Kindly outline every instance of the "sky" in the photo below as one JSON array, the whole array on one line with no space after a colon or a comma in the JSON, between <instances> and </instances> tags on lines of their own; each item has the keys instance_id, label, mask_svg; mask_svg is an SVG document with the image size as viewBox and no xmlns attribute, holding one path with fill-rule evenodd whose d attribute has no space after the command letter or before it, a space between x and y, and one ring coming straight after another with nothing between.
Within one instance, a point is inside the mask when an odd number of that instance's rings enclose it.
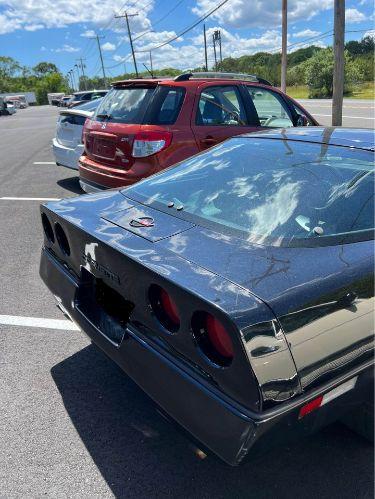
<instances>
[{"instance_id":1,"label":"sky","mask_svg":"<svg viewBox=\"0 0 375 499\"><path fill-rule=\"evenodd\" d=\"M20 64L31 67L42 61L54 62L64 75L77 64L78 58L83 58L87 76L101 75L101 67L95 34L99 34L106 71L110 77L134 70L124 18L116 19L115 15L127 12L134 15L129 18L139 69L144 70L143 62L148 66L151 49L154 68L176 67L182 70L204 65L203 34L203 24L198 24L195 28L160 48L155 48L178 35L224 0L96 0L0 0L0 55L14 57ZM229 0L206 19L209 65L213 65L212 33L218 28L221 32L223 57L236 57L261 51L279 51L281 44L281 0ZM311 44L323 46L332 45L333 11L333 0L288 0L288 43L290 51ZM373 0L346 0L346 39L360 40L365 34L374 32Z\"/></svg>"}]
</instances>

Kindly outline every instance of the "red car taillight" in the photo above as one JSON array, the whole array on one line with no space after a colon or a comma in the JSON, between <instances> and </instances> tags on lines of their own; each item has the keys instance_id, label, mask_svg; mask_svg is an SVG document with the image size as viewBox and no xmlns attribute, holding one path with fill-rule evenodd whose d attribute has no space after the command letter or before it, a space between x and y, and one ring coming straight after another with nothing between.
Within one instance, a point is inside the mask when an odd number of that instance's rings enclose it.
<instances>
[{"instance_id":1,"label":"red car taillight","mask_svg":"<svg viewBox=\"0 0 375 499\"><path fill-rule=\"evenodd\" d=\"M192 324L192 328L194 337L199 347L208 359L221 366L228 366L232 361L234 356L234 352L232 340L228 332L221 322L212 315L205 312L197 312L193 315Z\"/></svg>"},{"instance_id":2,"label":"red car taillight","mask_svg":"<svg viewBox=\"0 0 375 499\"><path fill-rule=\"evenodd\" d=\"M168 292L159 286L155 285L151 285L149 292L149 297L151 306L158 320L167 330L171 332L175 332L179 329L180 323L179 311L176 304Z\"/></svg>"},{"instance_id":3,"label":"red car taillight","mask_svg":"<svg viewBox=\"0 0 375 499\"><path fill-rule=\"evenodd\" d=\"M81 142L82 144L86 143L84 142L85 134L85 129L86 125L89 120L89 118L86 118L86 119L82 128Z\"/></svg>"},{"instance_id":4,"label":"red car taillight","mask_svg":"<svg viewBox=\"0 0 375 499\"><path fill-rule=\"evenodd\" d=\"M206 317L206 327L209 339L212 345L220 355L228 359L232 359L234 354L233 353L233 347L231 339L229 335L222 324L213 316L208 314Z\"/></svg>"},{"instance_id":5,"label":"red car taillight","mask_svg":"<svg viewBox=\"0 0 375 499\"><path fill-rule=\"evenodd\" d=\"M167 131L145 131L143 132L139 132L135 135L133 144L132 155L134 157L145 157L150 156L168 147L171 143L172 137L172 133Z\"/></svg>"}]
</instances>

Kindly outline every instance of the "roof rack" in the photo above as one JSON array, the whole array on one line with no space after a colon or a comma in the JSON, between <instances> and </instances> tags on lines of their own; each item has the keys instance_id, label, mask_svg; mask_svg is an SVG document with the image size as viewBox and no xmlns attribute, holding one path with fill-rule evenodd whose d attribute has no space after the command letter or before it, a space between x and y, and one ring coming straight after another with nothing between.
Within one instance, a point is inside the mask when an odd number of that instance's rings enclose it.
<instances>
[{"instance_id":1,"label":"roof rack","mask_svg":"<svg viewBox=\"0 0 375 499\"><path fill-rule=\"evenodd\" d=\"M173 81L187 81L193 79L227 79L246 80L270 86L274 86L269 81L262 78L256 75L252 75L239 73L213 72L187 72L189 73L184 73L175 77Z\"/></svg>"}]
</instances>

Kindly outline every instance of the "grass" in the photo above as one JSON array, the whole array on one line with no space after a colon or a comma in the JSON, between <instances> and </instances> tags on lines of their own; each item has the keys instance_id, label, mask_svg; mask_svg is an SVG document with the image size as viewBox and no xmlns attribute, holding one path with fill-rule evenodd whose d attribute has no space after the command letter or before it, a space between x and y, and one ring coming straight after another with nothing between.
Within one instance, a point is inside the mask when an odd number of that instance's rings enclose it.
<instances>
[{"instance_id":1,"label":"grass","mask_svg":"<svg viewBox=\"0 0 375 499\"><path fill-rule=\"evenodd\" d=\"M375 87L374 82L365 82L354 86L352 92L343 98L360 99L368 99L373 100L375 96ZM300 99L308 99L308 87L301 85L299 86L291 86L287 87L286 93L293 98Z\"/></svg>"}]
</instances>

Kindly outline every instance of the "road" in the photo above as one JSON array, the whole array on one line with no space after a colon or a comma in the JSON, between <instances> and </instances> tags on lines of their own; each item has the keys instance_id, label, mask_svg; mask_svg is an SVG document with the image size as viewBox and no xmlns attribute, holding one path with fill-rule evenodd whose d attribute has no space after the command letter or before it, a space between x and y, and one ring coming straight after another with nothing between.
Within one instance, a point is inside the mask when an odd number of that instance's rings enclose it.
<instances>
[{"instance_id":1,"label":"road","mask_svg":"<svg viewBox=\"0 0 375 499\"><path fill-rule=\"evenodd\" d=\"M348 127L354 127L375 128L375 110L373 101L352 99L344 99L343 112L343 126ZM329 99L316 99L312 100L306 99L297 99L317 120L321 125L331 125L331 119L332 101Z\"/></svg>"},{"instance_id":2,"label":"road","mask_svg":"<svg viewBox=\"0 0 375 499\"><path fill-rule=\"evenodd\" d=\"M67 329L68 322L53 322L64 318L38 276L38 268L42 236L39 214L39 201L32 198L57 198L77 195L79 188L74 172L54 166L51 145L57 113L55 108L41 107L20 111L14 116L0 119L0 260L2 265L0 295L0 487L0 497L13 498L37 497L124 498L188 497L193 498L265 498L314 497L367 498L373 497L373 447L339 423L332 425L316 435L293 445L276 450L263 458L238 468L230 468L210 456L202 461L196 458L189 442L157 414L148 398L118 368L90 343L82 333ZM5 325L6 320L18 320L26 325ZM35 318L49 319L40 328L35 322Z\"/></svg>"}]
</instances>

